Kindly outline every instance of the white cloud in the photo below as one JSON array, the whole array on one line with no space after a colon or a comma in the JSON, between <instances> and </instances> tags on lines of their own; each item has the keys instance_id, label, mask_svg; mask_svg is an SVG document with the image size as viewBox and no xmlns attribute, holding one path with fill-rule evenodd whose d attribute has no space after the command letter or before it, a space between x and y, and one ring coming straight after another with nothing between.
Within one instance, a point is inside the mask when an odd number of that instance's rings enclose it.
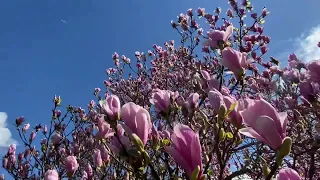
<instances>
[{"instance_id":1,"label":"white cloud","mask_svg":"<svg viewBox=\"0 0 320 180\"><path fill-rule=\"evenodd\" d=\"M243 175L232 179L233 180L254 180L247 175Z\"/></svg>"},{"instance_id":2,"label":"white cloud","mask_svg":"<svg viewBox=\"0 0 320 180\"><path fill-rule=\"evenodd\" d=\"M14 144L18 143L12 138L12 136L11 132L7 127L6 121L8 116L7 115L5 112L0 112L0 154L3 154L3 151L5 151L7 146L8 147L10 144Z\"/></svg>"},{"instance_id":3,"label":"white cloud","mask_svg":"<svg viewBox=\"0 0 320 180\"><path fill-rule=\"evenodd\" d=\"M317 26L312 28L310 31L302 33L300 37L296 38L294 42L294 51L300 60L307 62L320 59L320 49L317 45L319 41L320 43L320 25Z\"/></svg>"}]
</instances>

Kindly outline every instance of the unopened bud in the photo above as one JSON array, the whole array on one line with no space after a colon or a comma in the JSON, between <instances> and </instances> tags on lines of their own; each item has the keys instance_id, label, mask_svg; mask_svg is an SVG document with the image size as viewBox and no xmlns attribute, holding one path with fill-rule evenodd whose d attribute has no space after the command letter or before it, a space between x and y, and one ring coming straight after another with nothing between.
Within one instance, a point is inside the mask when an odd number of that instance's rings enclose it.
<instances>
[{"instance_id":1,"label":"unopened bud","mask_svg":"<svg viewBox=\"0 0 320 180\"><path fill-rule=\"evenodd\" d=\"M134 133L131 135L131 139L140 152L144 152L144 146L140 138Z\"/></svg>"},{"instance_id":2,"label":"unopened bud","mask_svg":"<svg viewBox=\"0 0 320 180\"><path fill-rule=\"evenodd\" d=\"M226 134L223 128L222 128L219 133L219 139L220 141L224 141L226 137Z\"/></svg>"},{"instance_id":3,"label":"unopened bud","mask_svg":"<svg viewBox=\"0 0 320 180\"><path fill-rule=\"evenodd\" d=\"M193 180L197 180L199 175L200 169L199 164L194 170L192 173L191 178L189 179Z\"/></svg>"},{"instance_id":4,"label":"unopened bud","mask_svg":"<svg viewBox=\"0 0 320 180\"><path fill-rule=\"evenodd\" d=\"M277 154L277 160L278 164L282 164L281 163L284 157L288 155L291 151L292 143L292 139L290 137L286 137L283 141L281 147L278 149Z\"/></svg>"},{"instance_id":5,"label":"unopened bud","mask_svg":"<svg viewBox=\"0 0 320 180\"><path fill-rule=\"evenodd\" d=\"M227 110L225 105L224 104L220 106L218 114L218 121L223 121L225 118Z\"/></svg>"},{"instance_id":6,"label":"unopened bud","mask_svg":"<svg viewBox=\"0 0 320 180\"><path fill-rule=\"evenodd\" d=\"M263 171L264 177L268 177L268 175L269 175L271 171L267 164L265 162L263 166Z\"/></svg>"}]
</instances>

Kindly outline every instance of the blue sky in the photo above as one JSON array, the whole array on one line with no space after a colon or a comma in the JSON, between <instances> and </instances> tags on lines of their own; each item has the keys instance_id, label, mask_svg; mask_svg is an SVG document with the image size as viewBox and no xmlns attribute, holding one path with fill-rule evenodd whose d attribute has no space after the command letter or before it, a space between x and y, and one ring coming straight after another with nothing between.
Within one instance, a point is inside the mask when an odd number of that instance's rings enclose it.
<instances>
[{"instance_id":1,"label":"blue sky","mask_svg":"<svg viewBox=\"0 0 320 180\"><path fill-rule=\"evenodd\" d=\"M147 52L154 43L159 44L172 39L179 40L179 36L170 26L170 20L176 20L176 16L190 8L205 7L210 13L218 6L224 10L228 7L227 0L164 0L160 1L126 0L113 1L99 0L66 1L62 0L35 0L31 1L13 0L6 0L0 2L0 20L1 24L0 33L0 111L8 114L7 126L0 122L0 131L4 132L5 128L9 128L14 139L19 139L12 124L17 116L24 116L31 124L49 122L51 117L52 100L53 94L62 95L64 105L70 104L84 107L93 97L92 92L95 87L103 87L103 80L107 77L104 70L113 66L111 56L114 50L133 59L135 50ZM319 0L294 1L290 0L272 1L253 0L252 2L257 10L265 6L272 12L265 23L265 32L272 37L271 53L278 55L285 61L288 53L297 52L306 58L312 54L320 55L319 50L309 45L320 40L320 20L318 16L318 8L320 4ZM6 144L3 139L0 145ZM313 34L309 34L313 27Z\"/></svg>"}]
</instances>

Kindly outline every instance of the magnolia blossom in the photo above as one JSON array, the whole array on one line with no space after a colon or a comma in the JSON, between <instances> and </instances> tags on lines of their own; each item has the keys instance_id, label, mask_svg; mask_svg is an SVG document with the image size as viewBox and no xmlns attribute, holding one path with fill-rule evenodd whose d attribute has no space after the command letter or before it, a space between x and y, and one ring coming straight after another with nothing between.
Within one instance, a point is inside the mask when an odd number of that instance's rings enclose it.
<instances>
[{"instance_id":1,"label":"magnolia blossom","mask_svg":"<svg viewBox=\"0 0 320 180\"><path fill-rule=\"evenodd\" d=\"M281 146L283 140L286 136L287 116L287 112L278 113L274 107L269 103L263 99L254 100L246 98L245 103L244 110L240 112L245 122L249 127L240 129L240 133L249 137L254 138L268 145L275 150Z\"/></svg>"},{"instance_id":2,"label":"magnolia blossom","mask_svg":"<svg viewBox=\"0 0 320 180\"><path fill-rule=\"evenodd\" d=\"M319 82L320 80L320 60L315 61L311 62L307 65L309 76L310 74L310 78L316 82Z\"/></svg>"},{"instance_id":3,"label":"magnolia blossom","mask_svg":"<svg viewBox=\"0 0 320 180\"><path fill-rule=\"evenodd\" d=\"M101 156L101 151L99 149L95 149L94 152L93 156L94 164L96 167L100 167L104 164L103 163Z\"/></svg>"},{"instance_id":4,"label":"magnolia blossom","mask_svg":"<svg viewBox=\"0 0 320 180\"><path fill-rule=\"evenodd\" d=\"M223 99L227 109L228 111L231 107L231 105L235 104L235 106L233 110L230 113L227 120L232 122L235 126L240 127L242 125L243 121L243 119L239 112L243 107L239 106L239 104L236 99L232 96L224 96L224 98Z\"/></svg>"},{"instance_id":5,"label":"magnolia blossom","mask_svg":"<svg viewBox=\"0 0 320 180\"><path fill-rule=\"evenodd\" d=\"M298 86L300 91L300 93L303 97L309 101L313 101L315 97L315 95L319 93L320 91L320 87L318 83L311 82L307 81L303 81L305 82L301 82Z\"/></svg>"},{"instance_id":6,"label":"magnolia blossom","mask_svg":"<svg viewBox=\"0 0 320 180\"><path fill-rule=\"evenodd\" d=\"M45 174L44 175L44 180L59 180L59 176L57 171L55 169L53 170L47 170Z\"/></svg>"},{"instance_id":7,"label":"magnolia blossom","mask_svg":"<svg viewBox=\"0 0 320 180\"><path fill-rule=\"evenodd\" d=\"M133 103L134 102L130 102L123 105L123 106L121 110L121 117L125 123L123 126L127 132L128 133L130 134L135 133L142 141L144 145L145 145L148 139L148 136L151 131L152 126L151 119L149 112L145 109L140 106Z\"/></svg>"},{"instance_id":8,"label":"magnolia blossom","mask_svg":"<svg viewBox=\"0 0 320 180\"><path fill-rule=\"evenodd\" d=\"M73 175L77 170L79 166L79 165L75 156L69 156L65 158L64 162L64 166L69 176L73 176Z\"/></svg>"},{"instance_id":9,"label":"magnolia blossom","mask_svg":"<svg viewBox=\"0 0 320 180\"><path fill-rule=\"evenodd\" d=\"M223 56L220 62L221 64L222 65L226 67L235 74L236 77L239 78L241 74L242 74L244 70L251 61L247 61L247 54L245 53L240 52L230 47L226 47L222 52L222 56Z\"/></svg>"},{"instance_id":10,"label":"magnolia blossom","mask_svg":"<svg viewBox=\"0 0 320 180\"><path fill-rule=\"evenodd\" d=\"M98 119L98 132L97 136L101 138L106 138L110 137L114 135L114 132L113 132L111 127L109 123L106 122L103 118L104 117Z\"/></svg>"},{"instance_id":11,"label":"magnolia blossom","mask_svg":"<svg viewBox=\"0 0 320 180\"><path fill-rule=\"evenodd\" d=\"M51 135L51 140L53 144L54 145L58 145L60 142L62 138L60 134L61 133L55 133L52 137Z\"/></svg>"},{"instance_id":12,"label":"magnolia blossom","mask_svg":"<svg viewBox=\"0 0 320 180\"><path fill-rule=\"evenodd\" d=\"M207 71L203 70L201 70L201 74L204 79L205 79L208 86L209 87L204 89L207 91L207 92L214 89L219 89L220 81L214 77L210 76L210 75Z\"/></svg>"},{"instance_id":13,"label":"magnolia blossom","mask_svg":"<svg viewBox=\"0 0 320 180\"><path fill-rule=\"evenodd\" d=\"M177 124L174 128L174 133L171 137L172 142L172 146L170 147L166 147L166 150L173 158L184 170L189 177L191 176L193 171L199 166L200 168L200 172L198 177L201 177L202 173L201 174L202 168L202 161L201 157L202 155L202 151L199 138L199 137L200 136L187 126L182 124Z\"/></svg>"},{"instance_id":14,"label":"magnolia blossom","mask_svg":"<svg viewBox=\"0 0 320 180\"><path fill-rule=\"evenodd\" d=\"M85 169L86 174L88 177L92 177L93 175L93 170L90 164L88 163Z\"/></svg>"},{"instance_id":15,"label":"magnolia blossom","mask_svg":"<svg viewBox=\"0 0 320 180\"><path fill-rule=\"evenodd\" d=\"M167 111L171 103L171 97L170 99L171 93L172 92L164 90L156 89L153 94L151 99L150 102L155 105L156 110L160 112L164 112Z\"/></svg>"},{"instance_id":16,"label":"magnolia blossom","mask_svg":"<svg viewBox=\"0 0 320 180\"><path fill-rule=\"evenodd\" d=\"M277 180L301 180L301 178L298 173L294 170L290 168L284 168L280 170L277 176Z\"/></svg>"},{"instance_id":17,"label":"magnolia blossom","mask_svg":"<svg viewBox=\"0 0 320 180\"><path fill-rule=\"evenodd\" d=\"M120 123L119 125L118 123L117 128L117 136L119 137L113 136L109 145L109 147L113 152L118 153L119 153L122 148L127 148L129 146L130 142L130 140L124 135L125 131ZM121 142L118 141L120 140Z\"/></svg>"},{"instance_id":18,"label":"magnolia blossom","mask_svg":"<svg viewBox=\"0 0 320 180\"><path fill-rule=\"evenodd\" d=\"M120 101L118 97L114 95L110 95L105 99L107 100L102 100L100 101L100 105L102 109L103 112L107 114L108 118L111 120L118 120L120 115L120 107L121 109Z\"/></svg>"},{"instance_id":19,"label":"magnolia blossom","mask_svg":"<svg viewBox=\"0 0 320 180\"><path fill-rule=\"evenodd\" d=\"M191 109L197 108L198 107L198 103L200 95L197 93L192 93L187 99L186 103L185 101L187 107Z\"/></svg>"},{"instance_id":20,"label":"magnolia blossom","mask_svg":"<svg viewBox=\"0 0 320 180\"><path fill-rule=\"evenodd\" d=\"M206 41L205 41L203 45L206 46L211 46L217 48L219 48L219 41L223 41L226 42L231 36L233 32L233 26L231 25L227 27L226 31L214 30L212 32L208 32L208 38L210 38Z\"/></svg>"},{"instance_id":21,"label":"magnolia blossom","mask_svg":"<svg viewBox=\"0 0 320 180\"><path fill-rule=\"evenodd\" d=\"M110 161L110 157L109 152L105 146L106 145L100 145L100 148L99 149L101 153L101 157L104 162L107 163Z\"/></svg>"},{"instance_id":22,"label":"magnolia blossom","mask_svg":"<svg viewBox=\"0 0 320 180\"><path fill-rule=\"evenodd\" d=\"M223 96L218 90L214 89L215 90L209 91L208 96L209 101L214 111L215 110L217 112L218 112L220 107L224 105L225 107L225 104L223 100Z\"/></svg>"}]
</instances>

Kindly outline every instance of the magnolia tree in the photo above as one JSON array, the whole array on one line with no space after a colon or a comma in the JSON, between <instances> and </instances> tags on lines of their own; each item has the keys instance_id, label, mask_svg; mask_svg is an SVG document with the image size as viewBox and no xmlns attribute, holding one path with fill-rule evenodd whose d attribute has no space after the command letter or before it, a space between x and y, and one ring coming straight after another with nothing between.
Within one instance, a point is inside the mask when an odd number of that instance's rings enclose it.
<instances>
[{"instance_id":1,"label":"magnolia tree","mask_svg":"<svg viewBox=\"0 0 320 180\"><path fill-rule=\"evenodd\" d=\"M320 178L319 134L320 60L305 63L292 53L288 59L288 67L280 68L279 61L272 57L270 59L263 56L268 50L269 37L264 34L263 24L268 14L266 7L260 12L255 12L249 1L229 0L230 7L224 15L218 7L213 14L206 12L204 8L190 9L184 14L180 14L177 21L172 21L171 25L181 35L181 41L178 45L170 41L161 46L155 45L146 53L136 52L134 62L124 55L120 56L116 53L112 56L115 67L107 69L108 80L104 81L106 89L102 94L100 87L94 90L95 99L89 103L87 111L80 107L69 106L62 108L60 97L55 96L52 112L52 120L46 125L37 125L31 129L24 117L17 117L16 122L17 129L26 150L17 154L15 145L10 146L8 152L3 158L3 167L14 179L38 179L55 180L64 178L89 180L94 179L186 179L194 180L205 179L228 180L247 177L253 179L316 179ZM200 20L204 21L202 29L200 26Z\"/></svg>"}]
</instances>

